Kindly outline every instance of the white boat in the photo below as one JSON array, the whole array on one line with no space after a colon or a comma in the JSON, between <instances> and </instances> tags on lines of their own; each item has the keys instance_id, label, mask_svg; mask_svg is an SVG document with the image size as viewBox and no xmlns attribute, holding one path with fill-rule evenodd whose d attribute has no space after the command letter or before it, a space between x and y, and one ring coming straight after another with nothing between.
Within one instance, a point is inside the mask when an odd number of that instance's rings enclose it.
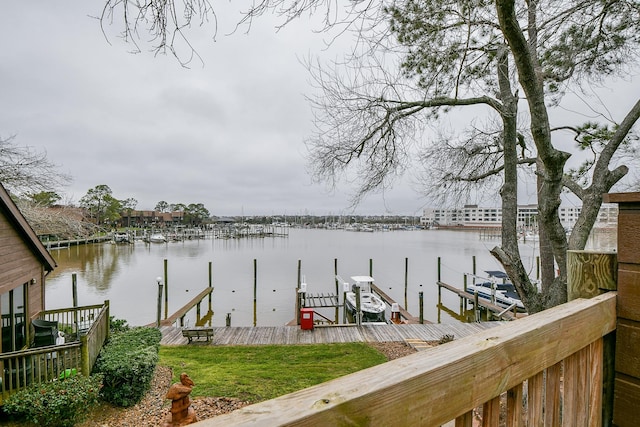
<instances>
[{"instance_id":1,"label":"white boat","mask_svg":"<svg viewBox=\"0 0 640 427\"><path fill-rule=\"evenodd\" d=\"M127 233L121 232L117 232L113 234L113 242L116 243L131 243L132 241L131 236Z\"/></svg>"},{"instance_id":2,"label":"white boat","mask_svg":"<svg viewBox=\"0 0 640 427\"><path fill-rule=\"evenodd\" d=\"M524 312L525 308L515 287L512 283L503 282L509 277L503 271L485 271L489 276L488 281L467 285L467 291L473 295L477 292L479 297L489 301L495 301L495 304L506 309L515 307L517 311Z\"/></svg>"},{"instance_id":3,"label":"white boat","mask_svg":"<svg viewBox=\"0 0 640 427\"><path fill-rule=\"evenodd\" d=\"M346 292L345 307L350 317L357 320L357 313L356 288L359 287L360 301L360 309L362 316L362 322L385 322L385 315L386 305L379 296L373 292L371 286L374 280L371 276L354 276L350 278L355 282L351 285L351 290Z\"/></svg>"},{"instance_id":4,"label":"white boat","mask_svg":"<svg viewBox=\"0 0 640 427\"><path fill-rule=\"evenodd\" d=\"M153 234L149 236L149 242L154 243L164 243L167 241L165 236L161 234Z\"/></svg>"}]
</instances>

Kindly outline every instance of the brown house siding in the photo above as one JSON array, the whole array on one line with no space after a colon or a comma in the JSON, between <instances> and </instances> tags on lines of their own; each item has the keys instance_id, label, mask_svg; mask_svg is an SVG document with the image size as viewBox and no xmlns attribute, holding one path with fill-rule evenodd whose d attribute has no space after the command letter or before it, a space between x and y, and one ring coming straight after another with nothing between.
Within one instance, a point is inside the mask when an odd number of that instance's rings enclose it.
<instances>
[{"instance_id":1,"label":"brown house siding","mask_svg":"<svg viewBox=\"0 0 640 427\"><path fill-rule=\"evenodd\" d=\"M44 271L39 259L35 256L30 248L26 246L24 241L12 225L7 219L8 213L3 207L0 207L0 294L3 294L26 283L30 283L28 287L28 317L34 317L40 310L44 309L42 293L42 286ZM35 283L31 284L32 279L35 279Z\"/></svg>"},{"instance_id":2,"label":"brown house siding","mask_svg":"<svg viewBox=\"0 0 640 427\"><path fill-rule=\"evenodd\" d=\"M45 276L56 267L55 261L38 238L3 186L0 183L0 296L10 291L26 284L27 296L25 313L28 318L32 318L45 308L44 293Z\"/></svg>"},{"instance_id":3,"label":"brown house siding","mask_svg":"<svg viewBox=\"0 0 640 427\"><path fill-rule=\"evenodd\" d=\"M619 204L618 234L618 296L617 300L618 320L616 339L613 423L618 427L637 426L640 417L640 359L638 352L640 344L640 193L611 193L604 196L604 202Z\"/></svg>"}]
</instances>

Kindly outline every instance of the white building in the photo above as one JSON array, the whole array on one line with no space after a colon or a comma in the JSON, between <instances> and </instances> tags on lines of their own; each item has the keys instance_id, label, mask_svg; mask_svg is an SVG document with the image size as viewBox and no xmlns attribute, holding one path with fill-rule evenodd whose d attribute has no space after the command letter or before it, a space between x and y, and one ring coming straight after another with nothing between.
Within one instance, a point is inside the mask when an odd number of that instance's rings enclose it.
<instances>
[{"instance_id":1,"label":"white building","mask_svg":"<svg viewBox=\"0 0 640 427\"><path fill-rule=\"evenodd\" d=\"M428 208L424 209L420 222L425 227L437 226L484 227L500 227L502 223L502 209L494 207L479 207L475 205L465 205L462 209L458 208L448 209ZM594 227L607 227L617 225L618 209L616 204L603 204ZM535 227L538 210L537 205L522 205L518 207L517 226L530 227ZM581 206L560 206L559 211L560 220L564 228L573 228L581 212Z\"/></svg>"}]
</instances>

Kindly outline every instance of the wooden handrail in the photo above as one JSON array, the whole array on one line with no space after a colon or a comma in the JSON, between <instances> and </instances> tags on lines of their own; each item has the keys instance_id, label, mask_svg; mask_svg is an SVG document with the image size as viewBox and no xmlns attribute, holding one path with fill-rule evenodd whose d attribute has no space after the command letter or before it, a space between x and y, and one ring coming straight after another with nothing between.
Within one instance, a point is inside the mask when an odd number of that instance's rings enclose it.
<instances>
[{"instance_id":1,"label":"wooden handrail","mask_svg":"<svg viewBox=\"0 0 640 427\"><path fill-rule=\"evenodd\" d=\"M335 324L335 321L325 316L319 312L318 311L314 311L314 316L316 316L324 319L330 324ZM315 320L314 321L315 323Z\"/></svg>"},{"instance_id":2,"label":"wooden handrail","mask_svg":"<svg viewBox=\"0 0 640 427\"><path fill-rule=\"evenodd\" d=\"M405 426L410 425L441 425L456 418L460 421L470 419L470 411L484 404L486 416L499 410L498 397L509 390L509 402L522 408L522 383L529 379L541 379L543 370L554 368L565 359L565 381L574 381L581 386L573 390L565 390L564 405L577 413L579 408L587 410L588 414L570 414L578 420L599 418L598 396L602 393L602 357L596 357L604 335L616 329L616 293L612 292L588 300L580 299L477 334L312 387L193 424L202 427L228 426L359 425ZM576 362L588 365L586 369L576 369ZM539 396L529 388L529 399ZM510 416L516 419L521 413L516 409ZM577 403L578 397L587 400Z\"/></svg>"},{"instance_id":3,"label":"wooden handrail","mask_svg":"<svg viewBox=\"0 0 640 427\"><path fill-rule=\"evenodd\" d=\"M181 308L172 315L161 321L161 326L168 326L172 325L179 319L184 316L194 307L199 304L204 297L208 295L213 291L213 287L207 287Z\"/></svg>"}]
</instances>

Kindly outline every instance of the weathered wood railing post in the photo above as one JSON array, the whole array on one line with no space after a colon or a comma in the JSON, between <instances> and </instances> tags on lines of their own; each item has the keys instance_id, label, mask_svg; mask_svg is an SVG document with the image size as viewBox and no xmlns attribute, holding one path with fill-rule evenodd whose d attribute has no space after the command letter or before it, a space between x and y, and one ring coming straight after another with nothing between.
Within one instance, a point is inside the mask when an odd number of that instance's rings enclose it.
<instances>
[{"instance_id":1,"label":"weathered wood railing post","mask_svg":"<svg viewBox=\"0 0 640 427\"><path fill-rule=\"evenodd\" d=\"M77 277L76 273L72 273L72 298L73 308L75 309L78 307L77 286ZM78 334L79 333L78 328L78 316L77 311L78 310L74 310L74 325L76 334Z\"/></svg>"},{"instance_id":2,"label":"weathered wood railing post","mask_svg":"<svg viewBox=\"0 0 640 427\"><path fill-rule=\"evenodd\" d=\"M89 335L85 334L80 336L81 348L81 366L82 374L87 377L91 374L90 369L90 352L88 336Z\"/></svg>"},{"instance_id":3,"label":"weathered wood railing post","mask_svg":"<svg viewBox=\"0 0 640 427\"><path fill-rule=\"evenodd\" d=\"M567 254L567 291L568 301L580 298L592 298L603 293L617 289L617 254L613 252L604 252L569 250ZM602 426L611 426L613 407L614 354L615 338L615 331L603 338L603 362L602 373L603 385L602 408ZM559 379L560 372L554 374Z\"/></svg>"},{"instance_id":4,"label":"weathered wood railing post","mask_svg":"<svg viewBox=\"0 0 640 427\"><path fill-rule=\"evenodd\" d=\"M111 332L110 327L111 320L110 313L110 300L105 300L104 303L106 314L105 314L107 321L107 326L106 330L105 341L108 341L110 337Z\"/></svg>"},{"instance_id":5,"label":"weathered wood railing post","mask_svg":"<svg viewBox=\"0 0 640 427\"><path fill-rule=\"evenodd\" d=\"M634 193L621 193L605 194L603 200L607 203L618 203L618 252L617 287L618 291L617 306L617 328L615 340L615 371L613 401L613 424L621 427L628 426L635 426L640 418L640 359L637 354L640 346L640 192Z\"/></svg>"},{"instance_id":6,"label":"weathered wood railing post","mask_svg":"<svg viewBox=\"0 0 640 427\"><path fill-rule=\"evenodd\" d=\"M580 298L591 298L607 291L616 290L617 288L616 280L617 276L617 257L615 252L600 252L571 250L567 252L567 289L568 301Z\"/></svg>"}]
</instances>

